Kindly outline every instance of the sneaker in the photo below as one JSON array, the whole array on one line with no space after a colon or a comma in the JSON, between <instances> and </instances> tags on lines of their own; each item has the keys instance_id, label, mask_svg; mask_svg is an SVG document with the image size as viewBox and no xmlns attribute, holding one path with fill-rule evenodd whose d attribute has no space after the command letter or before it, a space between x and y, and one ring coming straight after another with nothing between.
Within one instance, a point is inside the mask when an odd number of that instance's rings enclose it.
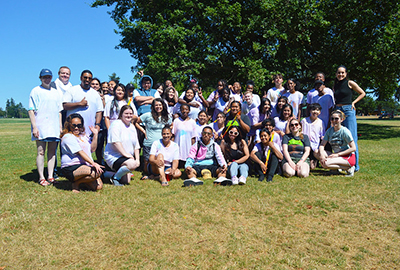
<instances>
[{"instance_id":1,"label":"sneaker","mask_svg":"<svg viewBox=\"0 0 400 270\"><path fill-rule=\"evenodd\" d=\"M194 177L189 179L188 179L183 182L184 186L187 187L201 185L203 185L203 181L200 180Z\"/></svg>"},{"instance_id":2,"label":"sneaker","mask_svg":"<svg viewBox=\"0 0 400 270\"><path fill-rule=\"evenodd\" d=\"M55 172L54 170L53 177L55 180L59 180L59 176L56 171Z\"/></svg>"},{"instance_id":3,"label":"sneaker","mask_svg":"<svg viewBox=\"0 0 400 270\"><path fill-rule=\"evenodd\" d=\"M222 176L220 177L213 182L214 184L219 185L225 186L232 185L232 181L229 179L225 177Z\"/></svg>"},{"instance_id":4,"label":"sneaker","mask_svg":"<svg viewBox=\"0 0 400 270\"><path fill-rule=\"evenodd\" d=\"M239 185L245 185L246 183L246 178L244 176L240 176L239 179Z\"/></svg>"},{"instance_id":5,"label":"sneaker","mask_svg":"<svg viewBox=\"0 0 400 270\"><path fill-rule=\"evenodd\" d=\"M231 182L232 180L232 185L238 185L239 184L239 180L237 176L232 177L232 178Z\"/></svg>"},{"instance_id":6,"label":"sneaker","mask_svg":"<svg viewBox=\"0 0 400 270\"><path fill-rule=\"evenodd\" d=\"M124 186L119 182L121 181L117 179L113 176L114 177L110 178L110 182L115 186Z\"/></svg>"},{"instance_id":7,"label":"sneaker","mask_svg":"<svg viewBox=\"0 0 400 270\"><path fill-rule=\"evenodd\" d=\"M258 178L258 181L262 182L264 180L265 176L264 174L260 174Z\"/></svg>"},{"instance_id":8,"label":"sneaker","mask_svg":"<svg viewBox=\"0 0 400 270\"><path fill-rule=\"evenodd\" d=\"M347 173L346 177L353 177L354 175L355 170L355 166L353 166L345 172Z\"/></svg>"}]
</instances>

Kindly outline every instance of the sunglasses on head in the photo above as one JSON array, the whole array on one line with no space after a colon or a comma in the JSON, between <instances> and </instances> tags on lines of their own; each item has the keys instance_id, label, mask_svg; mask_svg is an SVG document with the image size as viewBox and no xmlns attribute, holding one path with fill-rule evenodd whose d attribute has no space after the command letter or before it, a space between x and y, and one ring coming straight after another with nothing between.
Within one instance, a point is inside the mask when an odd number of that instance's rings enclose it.
<instances>
[{"instance_id":1,"label":"sunglasses on head","mask_svg":"<svg viewBox=\"0 0 400 270\"><path fill-rule=\"evenodd\" d=\"M83 128L83 126L80 122L80 124L72 124L72 127L75 128L79 128L79 129Z\"/></svg>"},{"instance_id":2,"label":"sunglasses on head","mask_svg":"<svg viewBox=\"0 0 400 270\"><path fill-rule=\"evenodd\" d=\"M230 136L231 135L238 136L239 134L239 132L235 131L231 131L233 130L229 131Z\"/></svg>"}]
</instances>

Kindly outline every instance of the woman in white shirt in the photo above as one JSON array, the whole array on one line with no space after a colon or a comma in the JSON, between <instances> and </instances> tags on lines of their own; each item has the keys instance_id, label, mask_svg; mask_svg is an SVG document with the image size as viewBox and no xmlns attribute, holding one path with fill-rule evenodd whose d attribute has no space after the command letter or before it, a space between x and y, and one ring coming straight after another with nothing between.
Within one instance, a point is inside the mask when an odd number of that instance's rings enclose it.
<instances>
[{"instance_id":1,"label":"woman in white shirt","mask_svg":"<svg viewBox=\"0 0 400 270\"><path fill-rule=\"evenodd\" d=\"M103 171L100 165L94 162L90 153L95 151L97 146L98 130L90 126L93 136L91 140L89 136L86 136L84 125L84 121L81 115L76 113L74 113L67 117L64 129L61 135L62 139L61 144L62 153L61 160L61 169L65 177L72 182L72 191L79 194L79 185L85 183L91 190L98 190L102 188L103 184L100 178L100 176Z\"/></svg>"},{"instance_id":2,"label":"woman in white shirt","mask_svg":"<svg viewBox=\"0 0 400 270\"><path fill-rule=\"evenodd\" d=\"M130 178L128 174L140 166L139 151L140 147L135 126L131 122L134 116L132 108L128 105L123 105L120 111L118 119L112 123L108 131L108 138L106 147L104 153L104 159L109 167L116 171L115 175L109 180L116 186L122 186L121 183L126 184L130 183Z\"/></svg>"}]
</instances>

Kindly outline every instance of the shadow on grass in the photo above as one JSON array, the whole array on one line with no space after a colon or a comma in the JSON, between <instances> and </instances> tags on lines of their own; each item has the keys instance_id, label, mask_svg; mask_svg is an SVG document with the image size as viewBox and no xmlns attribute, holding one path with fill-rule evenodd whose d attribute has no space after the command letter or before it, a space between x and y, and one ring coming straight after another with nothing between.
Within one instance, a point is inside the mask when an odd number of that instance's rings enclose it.
<instances>
[{"instance_id":1,"label":"shadow on grass","mask_svg":"<svg viewBox=\"0 0 400 270\"><path fill-rule=\"evenodd\" d=\"M28 182L33 182L38 183L38 173L37 169L35 169L30 172L20 176L20 180L21 179ZM59 189L72 191L72 186L71 182L62 177L59 177L62 179L56 181L59 182L53 186L56 188ZM47 172L45 168L45 175L47 175ZM60 168L58 168L58 171L60 171Z\"/></svg>"},{"instance_id":2,"label":"shadow on grass","mask_svg":"<svg viewBox=\"0 0 400 270\"><path fill-rule=\"evenodd\" d=\"M398 127L386 125L381 126L362 123L358 123L358 140L379 140L400 137L400 130Z\"/></svg>"}]
</instances>

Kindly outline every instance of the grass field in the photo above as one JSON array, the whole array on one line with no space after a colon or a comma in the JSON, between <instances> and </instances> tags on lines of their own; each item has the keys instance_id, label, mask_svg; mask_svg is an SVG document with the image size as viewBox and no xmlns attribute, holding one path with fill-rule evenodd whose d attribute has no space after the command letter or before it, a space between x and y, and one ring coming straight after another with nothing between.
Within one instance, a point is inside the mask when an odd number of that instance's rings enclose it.
<instances>
[{"instance_id":1,"label":"grass field","mask_svg":"<svg viewBox=\"0 0 400 270\"><path fill-rule=\"evenodd\" d=\"M36 183L35 144L30 141L29 120L0 119L0 195L0 269L222 269L394 269L400 266L400 120L359 119L359 144L361 159L361 170L352 178L328 174L321 170L314 171L307 179L275 177L273 183L259 182L252 178L246 186L216 187L209 181L202 186L191 188L182 188L182 180L172 181L168 188L162 188L157 181L139 181L139 173L135 173L133 184L120 188L106 184L100 192L71 193L69 182L63 179L60 185L53 187L41 187Z\"/></svg>"}]
</instances>

